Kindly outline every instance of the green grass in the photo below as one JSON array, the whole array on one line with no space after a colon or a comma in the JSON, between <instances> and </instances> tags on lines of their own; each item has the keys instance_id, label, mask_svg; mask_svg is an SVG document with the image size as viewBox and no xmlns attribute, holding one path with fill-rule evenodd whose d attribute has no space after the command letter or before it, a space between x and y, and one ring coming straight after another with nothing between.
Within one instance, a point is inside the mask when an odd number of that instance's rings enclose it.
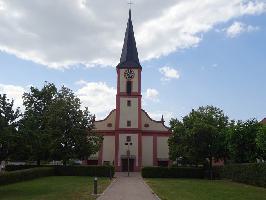
<instances>
[{"instance_id":1,"label":"green grass","mask_svg":"<svg viewBox=\"0 0 266 200\"><path fill-rule=\"evenodd\" d=\"M0 199L3 200L57 200L61 199L68 200L91 200L96 198L92 196L93 186L93 178L89 177L65 176L53 176L51 177L46 177L33 180L2 186L0 186ZM103 192L104 189L110 184L110 180L106 178L99 178L98 181L99 189L99 193Z\"/></svg>"},{"instance_id":2,"label":"green grass","mask_svg":"<svg viewBox=\"0 0 266 200\"><path fill-rule=\"evenodd\" d=\"M151 187L156 194L163 200L266 200L266 189L264 188L256 187L243 184L235 183L230 181L220 180L211 181L207 180L183 179L146 179L146 181Z\"/></svg>"}]
</instances>

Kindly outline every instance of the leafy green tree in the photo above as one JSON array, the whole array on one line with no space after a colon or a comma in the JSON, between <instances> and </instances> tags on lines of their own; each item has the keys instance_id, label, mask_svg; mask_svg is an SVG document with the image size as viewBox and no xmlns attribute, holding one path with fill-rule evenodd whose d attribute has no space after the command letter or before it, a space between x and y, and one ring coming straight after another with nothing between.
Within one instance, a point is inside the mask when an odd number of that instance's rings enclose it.
<instances>
[{"instance_id":1,"label":"leafy green tree","mask_svg":"<svg viewBox=\"0 0 266 200\"><path fill-rule=\"evenodd\" d=\"M47 131L51 134L51 144L50 149L52 158L56 160L63 160L65 166L67 162L70 158L76 158L83 159L98 151L102 140L102 137L96 135L94 131L94 118L89 112L87 108L83 111L81 109L81 105L80 101L71 90L63 86L59 92L58 92L54 101L50 106L48 110L46 121L48 127Z\"/></svg>"},{"instance_id":2,"label":"leafy green tree","mask_svg":"<svg viewBox=\"0 0 266 200\"><path fill-rule=\"evenodd\" d=\"M42 89L39 89L35 87L30 87L30 92L24 93L23 98L23 104L25 107L25 112L21 121L19 132L22 134L25 141L24 147L24 151L28 155L28 159L32 160L36 160L39 166L41 160L47 160L49 157L50 148L49 146L51 142L50 139L51 139L49 134L46 130L45 117L48 109L50 105L53 101L57 93L57 89L55 85L51 83L46 82Z\"/></svg>"},{"instance_id":3,"label":"leafy green tree","mask_svg":"<svg viewBox=\"0 0 266 200\"><path fill-rule=\"evenodd\" d=\"M212 159L224 159L227 157L228 153L226 141L226 136L228 124L228 117L224 115L223 111L221 109L211 106L207 106L205 107L200 107L196 110L192 110L188 115L183 118L183 122L179 122L175 120L171 120L171 128L173 131L173 133L169 140L170 153L171 152L175 153L176 156L180 156L190 160L191 163L205 163L207 157L209 161L209 166L212 178ZM173 159L174 156L170 154Z\"/></svg>"},{"instance_id":4,"label":"leafy green tree","mask_svg":"<svg viewBox=\"0 0 266 200\"><path fill-rule=\"evenodd\" d=\"M261 152L261 156L265 161L266 159L266 125L263 125L259 130L256 137L256 142L257 146Z\"/></svg>"},{"instance_id":5,"label":"leafy green tree","mask_svg":"<svg viewBox=\"0 0 266 200\"><path fill-rule=\"evenodd\" d=\"M257 120L253 119L252 120L242 121L233 122L230 127L228 136L230 155L230 157L234 162L239 163L243 163L254 162L258 156L258 149L256 143L256 136L261 126L261 125Z\"/></svg>"},{"instance_id":6,"label":"leafy green tree","mask_svg":"<svg viewBox=\"0 0 266 200\"><path fill-rule=\"evenodd\" d=\"M186 136L186 131L183 122L176 119L171 119L170 123L171 131L174 133L172 134L171 134L168 140L169 150L169 157L171 160L175 160L179 163L181 161L181 157L183 162L187 156L187 146L185 142Z\"/></svg>"},{"instance_id":7,"label":"leafy green tree","mask_svg":"<svg viewBox=\"0 0 266 200\"><path fill-rule=\"evenodd\" d=\"M20 113L19 108L14 109L14 101L12 100L10 101L5 94L1 95L0 93L0 162L7 159L7 158L15 152L17 137L18 139L17 130L18 122L20 115Z\"/></svg>"}]
</instances>

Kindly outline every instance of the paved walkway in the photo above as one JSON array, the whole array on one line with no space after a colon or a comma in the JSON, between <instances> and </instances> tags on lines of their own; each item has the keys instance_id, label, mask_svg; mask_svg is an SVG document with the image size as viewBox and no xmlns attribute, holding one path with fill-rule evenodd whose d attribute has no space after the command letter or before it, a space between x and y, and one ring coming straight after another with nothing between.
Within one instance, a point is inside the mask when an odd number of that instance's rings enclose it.
<instances>
[{"instance_id":1,"label":"paved walkway","mask_svg":"<svg viewBox=\"0 0 266 200\"><path fill-rule=\"evenodd\" d=\"M140 173L137 173L133 172L135 173L130 173L130 177L127 176L127 173L116 173L115 175L116 179L107 189L102 196L96 199L98 200L158 200L158 199L152 192L148 185L145 184L144 181L141 176Z\"/></svg>"}]
</instances>

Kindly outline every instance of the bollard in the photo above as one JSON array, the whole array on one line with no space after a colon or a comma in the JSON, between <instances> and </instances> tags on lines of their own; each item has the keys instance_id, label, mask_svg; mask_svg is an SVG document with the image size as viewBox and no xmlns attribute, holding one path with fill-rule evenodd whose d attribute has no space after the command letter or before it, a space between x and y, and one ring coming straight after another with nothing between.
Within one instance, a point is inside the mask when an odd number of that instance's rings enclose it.
<instances>
[{"instance_id":1,"label":"bollard","mask_svg":"<svg viewBox=\"0 0 266 200\"><path fill-rule=\"evenodd\" d=\"M96 176L94 179L94 191L93 189L94 193L93 191L94 195L97 195L97 189L98 185L97 187L98 183L98 178Z\"/></svg>"}]
</instances>

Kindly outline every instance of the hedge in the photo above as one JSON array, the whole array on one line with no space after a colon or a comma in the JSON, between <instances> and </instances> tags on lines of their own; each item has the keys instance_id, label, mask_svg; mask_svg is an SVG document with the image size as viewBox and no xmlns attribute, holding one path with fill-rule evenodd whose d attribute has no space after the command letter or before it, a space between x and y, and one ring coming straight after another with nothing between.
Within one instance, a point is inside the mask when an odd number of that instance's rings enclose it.
<instances>
[{"instance_id":1,"label":"hedge","mask_svg":"<svg viewBox=\"0 0 266 200\"><path fill-rule=\"evenodd\" d=\"M40 168L36 168L21 170L9 172L1 173L0 176L0 185L3 185L17 182L34 179L37 178L54 175L54 169L51 167L44 167Z\"/></svg>"},{"instance_id":2,"label":"hedge","mask_svg":"<svg viewBox=\"0 0 266 200\"><path fill-rule=\"evenodd\" d=\"M39 166L37 165L6 165L5 168L6 171L14 171L27 169L39 167L44 167L43 165Z\"/></svg>"},{"instance_id":3,"label":"hedge","mask_svg":"<svg viewBox=\"0 0 266 200\"><path fill-rule=\"evenodd\" d=\"M110 166L54 166L55 174L55 175L62 176L89 176L106 177L110 177L110 173L112 178L114 175L114 167Z\"/></svg>"},{"instance_id":4,"label":"hedge","mask_svg":"<svg viewBox=\"0 0 266 200\"><path fill-rule=\"evenodd\" d=\"M163 167L143 167L141 173L143 178L204 178L204 169L199 167L169 167L171 168Z\"/></svg>"},{"instance_id":5,"label":"hedge","mask_svg":"<svg viewBox=\"0 0 266 200\"><path fill-rule=\"evenodd\" d=\"M9 171L2 173L0 173L0 185L2 185L23 181L48 176L87 176L108 177L113 177L114 175L114 167L110 166L51 166L39 167L33 165L29 165L24 167L33 167L29 169L18 170L14 171ZM15 167L11 167L8 169L12 170L24 168L22 166L18 165Z\"/></svg>"},{"instance_id":6,"label":"hedge","mask_svg":"<svg viewBox=\"0 0 266 200\"><path fill-rule=\"evenodd\" d=\"M230 179L233 181L257 186L266 187L266 163L251 163L247 164L234 164L226 165L221 167L217 167L214 169L215 173L218 178L223 178Z\"/></svg>"},{"instance_id":7,"label":"hedge","mask_svg":"<svg viewBox=\"0 0 266 200\"><path fill-rule=\"evenodd\" d=\"M55 170L55 175L77 176L92 176L109 177L111 172L111 174L113 178L114 172L114 167L110 166L69 166L55 165L51 166L43 165L39 166L35 165L7 165L6 167L6 171L13 171L27 169L39 167L53 167Z\"/></svg>"}]
</instances>

